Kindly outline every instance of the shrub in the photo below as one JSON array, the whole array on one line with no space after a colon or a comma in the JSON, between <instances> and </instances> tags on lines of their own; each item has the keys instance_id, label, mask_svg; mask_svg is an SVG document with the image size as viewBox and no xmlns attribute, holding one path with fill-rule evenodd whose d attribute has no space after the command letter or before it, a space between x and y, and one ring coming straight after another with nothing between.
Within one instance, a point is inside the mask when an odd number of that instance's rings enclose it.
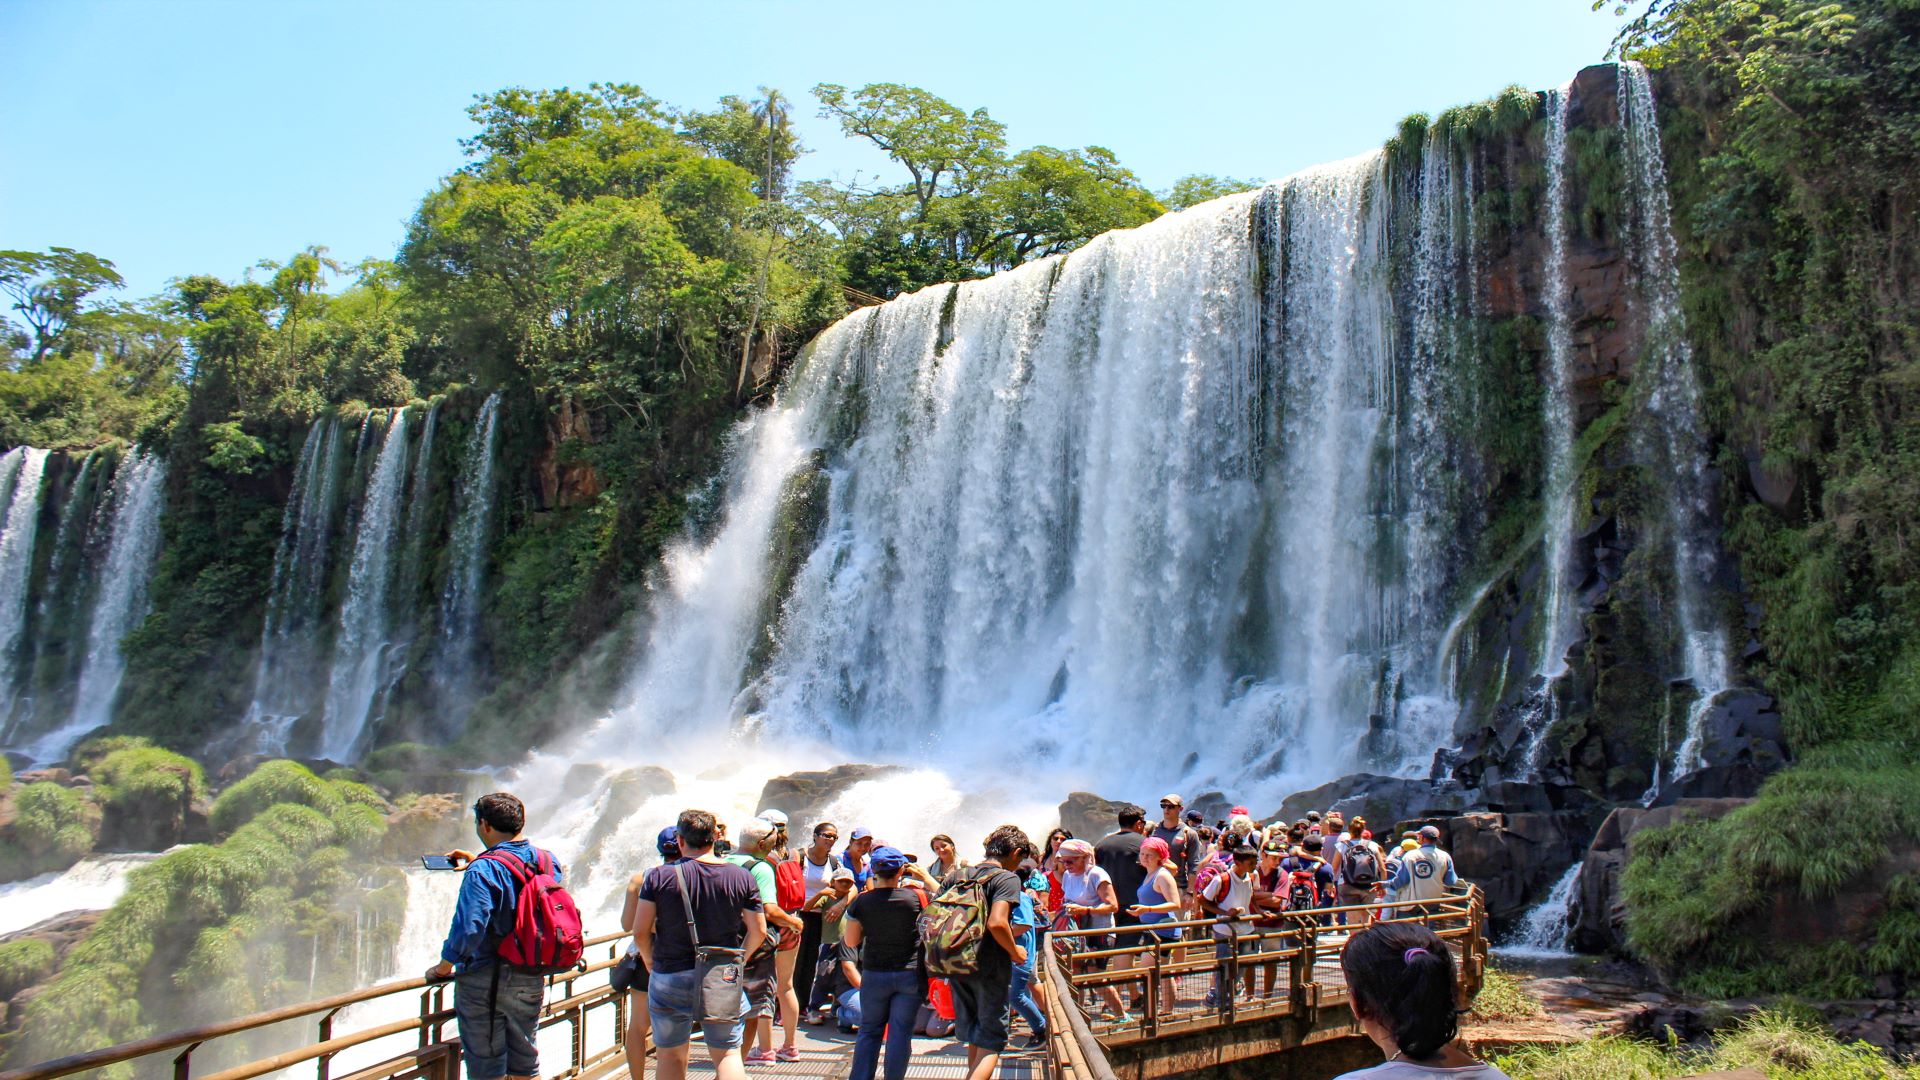
<instances>
[{"instance_id":1,"label":"shrub","mask_svg":"<svg viewBox=\"0 0 1920 1080\"><path fill-rule=\"evenodd\" d=\"M182 815L187 807L206 793L204 770L198 763L182 755L153 746L129 746L109 752L90 769L102 802L107 809L129 813Z\"/></svg>"},{"instance_id":2,"label":"shrub","mask_svg":"<svg viewBox=\"0 0 1920 1080\"><path fill-rule=\"evenodd\" d=\"M145 737L130 735L108 735L87 739L69 753L69 763L75 773L91 774L105 758L118 751L148 747L153 744Z\"/></svg>"},{"instance_id":3,"label":"shrub","mask_svg":"<svg viewBox=\"0 0 1920 1080\"><path fill-rule=\"evenodd\" d=\"M211 811L211 824L217 834L230 834L270 807L280 804L295 804L314 808L328 816L337 814L346 802L335 786L318 777L299 763L286 760L275 760L263 763L245 778L226 790L216 800Z\"/></svg>"},{"instance_id":4,"label":"shrub","mask_svg":"<svg viewBox=\"0 0 1920 1080\"><path fill-rule=\"evenodd\" d=\"M38 983L53 971L56 961L55 951L51 943L41 939L30 938L11 941L0 945L0 1002L9 999L21 990Z\"/></svg>"},{"instance_id":5,"label":"shrub","mask_svg":"<svg viewBox=\"0 0 1920 1080\"><path fill-rule=\"evenodd\" d=\"M1501 969L1490 966L1485 969L1483 983L1470 1009L1470 1019L1478 1021L1506 1021L1528 1019L1544 1015L1544 1009L1539 1000L1526 989L1516 977Z\"/></svg>"},{"instance_id":6,"label":"shrub","mask_svg":"<svg viewBox=\"0 0 1920 1080\"><path fill-rule=\"evenodd\" d=\"M1515 1080L1667 1080L1709 1071L1757 1070L1772 1080L1915 1080L1920 1077L1920 1066L1894 1064L1865 1042L1845 1044L1812 1023L1776 1012L1760 1012L1715 1035L1710 1049L1698 1051L1615 1036L1603 1036L1564 1046L1526 1048L1496 1057L1495 1064Z\"/></svg>"},{"instance_id":7,"label":"shrub","mask_svg":"<svg viewBox=\"0 0 1920 1080\"><path fill-rule=\"evenodd\" d=\"M98 828L98 811L76 791L51 782L36 782L23 787L15 797L15 835L23 848L44 869L61 868L72 864L91 850Z\"/></svg>"}]
</instances>

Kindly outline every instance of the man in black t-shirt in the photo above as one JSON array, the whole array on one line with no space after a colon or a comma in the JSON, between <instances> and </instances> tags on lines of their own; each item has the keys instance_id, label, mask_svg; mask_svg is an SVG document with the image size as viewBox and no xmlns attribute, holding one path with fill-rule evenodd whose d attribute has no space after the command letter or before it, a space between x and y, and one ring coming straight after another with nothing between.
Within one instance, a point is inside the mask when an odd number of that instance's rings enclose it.
<instances>
[{"instance_id":1,"label":"man in black t-shirt","mask_svg":"<svg viewBox=\"0 0 1920 1080\"><path fill-rule=\"evenodd\" d=\"M902 1080L910 1063L914 1020L924 996L920 967L921 938L919 921L924 905L924 892L899 884L908 859L898 849L885 845L870 852L871 887L852 902L843 919L843 945L860 950L860 1018L850 1080L870 1080L875 1075L884 1033L886 1050L885 1080Z\"/></svg>"},{"instance_id":2,"label":"man in black t-shirt","mask_svg":"<svg viewBox=\"0 0 1920 1080\"><path fill-rule=\"evenodd\" d=\"M1139 859L1146 829L1146 813L1139 805L1127 804L1117 810L1118 830L1099 841L1095 846L1095 862L1111 879L1120 907L1114 918L1115 927L1138 925L1138 918L1127 911L1135 902L1141 887L1146 880L1146 872ZM1121 941L1132 940L1130 935Z\"/></svg>"},{"instance_id":3,"label":"man in black t-shirt","mask_svg":"<svg viewBox=\"0 0 1920 1080\"><path fill-rule=\"evenodd\" d=\"M745 992L725 1009L703 998L693 937L697 934L698 946L736 950L749 957L767 937L760 888L748 870L715 857L716 818L704 810L685 810L676 824L682 861L655 868L646 875L639 892L633 925L635 942L650 973L648 1001L660 1080L685 1080L692 1026L701 1025L708 1053L721 1080L744 1080L746 1072L739 1050L744 1029Z\"/></svg>"},{"instance_id":4,"label":"man in black t-shirt","mask_svg":"<svg viewBox=\"0 0 1920 1080\"><path fill-rule=\"evenodd\" d=\"M1016 826L1003 825L990 834L985 843L985 862L960 872L969 880L982 881L987 909L987 936L980 942L976 974L949 979L955 1013L955 1037L968 1047L968 1080L991 1080L997 1070L999 1058L1006 1045L1009 1015L1009 992L1014 961L1025 962L1026 952L1014 936L1010 915L1018 905L1021 881L1014 871L1026 856L1037 854L1028 836Z\"/></svg>"}]
</instances>

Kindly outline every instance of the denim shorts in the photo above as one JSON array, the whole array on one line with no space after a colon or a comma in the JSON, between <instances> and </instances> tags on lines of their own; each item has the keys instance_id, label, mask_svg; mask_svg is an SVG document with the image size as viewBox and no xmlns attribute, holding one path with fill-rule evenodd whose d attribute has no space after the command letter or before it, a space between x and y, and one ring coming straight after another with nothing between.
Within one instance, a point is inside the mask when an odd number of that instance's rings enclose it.
<instances>
[{"instance_id":1,"label":"denim shorts","mask_svg":"<svg viewBox=\"0 0 1920 1080\"><path fill-rule=\"evenodd\" d=\"M497 987L495 982L496 966L460 973L455 980L455 1011L468 1080L496 1080L508 1076L538 1076L537 1022L544 1003L545 977L499 965Z\"/></svg>"},{"instance_id":2,"label":"denim shorts","mask_svg":"<svg viewBox=\"0 0 1920 1080\"><path fill-rule=\"evenodd\" d=\"M731 1050L741 1046L744 1029L744 1018L730 1021L708 1020L703 1017L698 969L674 973L652 972L647 993L647 1005L652 1025L652 1037L657 1048L672 1049L689 1043L694 1025L698 1024L702 1029L708 1050Z\"/></svg>"}]
</instances>

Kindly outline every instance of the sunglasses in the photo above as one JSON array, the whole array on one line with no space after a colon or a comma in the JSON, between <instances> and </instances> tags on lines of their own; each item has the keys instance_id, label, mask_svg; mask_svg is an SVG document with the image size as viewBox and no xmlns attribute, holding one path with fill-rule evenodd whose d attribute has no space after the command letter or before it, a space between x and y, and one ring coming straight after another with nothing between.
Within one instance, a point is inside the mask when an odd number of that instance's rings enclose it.
<instances>
[{"instance_id":1,"label":"sunglasses","mask_svg":"<svg viewBox=\"0 0 1920 1080\"><path fill-rule=\"evenodd\" d=\"M1179 809L1182 804L1175 802L1163 801L1159 804L1162 809L1169 808Z\"/></svg>"}]
</instances>

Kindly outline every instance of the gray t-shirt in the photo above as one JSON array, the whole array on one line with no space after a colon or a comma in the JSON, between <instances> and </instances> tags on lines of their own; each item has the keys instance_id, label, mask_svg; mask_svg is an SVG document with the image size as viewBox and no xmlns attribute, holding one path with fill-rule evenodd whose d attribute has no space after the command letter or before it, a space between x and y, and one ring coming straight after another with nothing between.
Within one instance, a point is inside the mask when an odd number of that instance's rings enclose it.
<instances>
[{"instance_id":1,"label":"gray t-shirt","mask_svg":"<svg viewBox=\"0 0 1920 1080\"><path fill-rule=\"evenodd\" d=\"M1492 1066L1483 1064L1452 1068L1432 1067L1401 1061L1390 1061L1381 1065L1342 1074L1334 1080L1510 1080L1505 1073Z\"/></svg>"}]
</instances>

